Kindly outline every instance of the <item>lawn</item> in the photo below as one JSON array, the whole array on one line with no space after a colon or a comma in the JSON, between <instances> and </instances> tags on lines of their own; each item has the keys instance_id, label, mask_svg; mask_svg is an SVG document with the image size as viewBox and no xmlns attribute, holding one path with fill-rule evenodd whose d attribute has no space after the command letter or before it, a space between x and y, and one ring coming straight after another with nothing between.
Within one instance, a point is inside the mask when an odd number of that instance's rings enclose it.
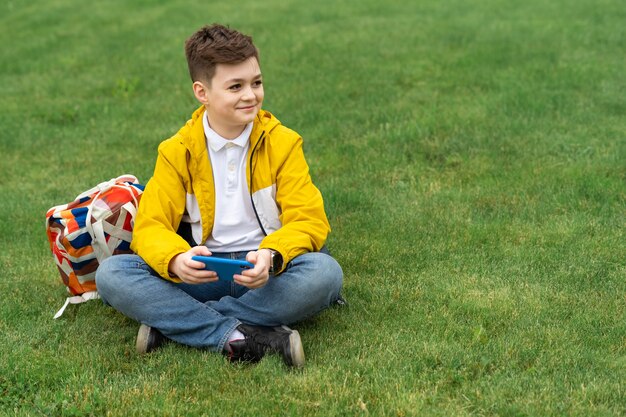
<instances>
[{"instance_id":1,"label":"lawn","mask_svg":"<svg viewBox=\"0 0 626 417\"><path fill-rule=\"evenodd\" d=\"M101 416L201 415L214 416L332 415L421 416L626 416L626 9L620 0L524 1L482 0L240 1L236 2L138 1L16 0L0 4L0 402L0 415ZM51 318L67 296L51 257L45 233L45 211L102 181L129 172L145 183L150 178L159 142L174 133L195 109L182 44L197 27L219 21L251 34L260 50L266 95L264 107L302 135L313 179L322 191L333 231L327 243L345 272L344 294L350 305L331 309L299 325L308 361L303 371L289 370L274 356L255 366L232 366L220 355L171 344L148 356L137 356L133 347L138 325L97 301L71 307L59 321Z\"/></svg>"}]
</instances>

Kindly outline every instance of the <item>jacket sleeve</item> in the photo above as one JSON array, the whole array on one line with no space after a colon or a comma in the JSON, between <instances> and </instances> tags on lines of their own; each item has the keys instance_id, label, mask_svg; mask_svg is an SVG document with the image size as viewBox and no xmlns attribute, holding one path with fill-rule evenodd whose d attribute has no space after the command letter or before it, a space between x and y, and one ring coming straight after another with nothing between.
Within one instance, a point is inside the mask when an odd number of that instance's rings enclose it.
<instances>
[{"instance_id":1,"label":"jacket sleeve","mask_svg":"<svg viewBox=\"0 0 626 417\"><path fill-rule=\"evenodd\" d=\"M185 177L175 167L186 166L178 160L186 158L185 149L171 149L181 145L178 140L170 140L163 142L160 146L153 176L149 181L141 198L134 226L131 249L140 256L162 277L177 282L181 281L169 275L168 269L169 263L173 257L190 249L189 244L180 236L176 233L185 209L186 194Z\"/></svg>"},{"instance_id":2,"label":"jacket sleeve","mask_svg":"<svg viewBox=\"0 0 626 417\"><path fill-rule=\"evenodd\" d=\"M319 251L324 244L331 229L325 213L322 195L312 181L309 172L309 168L304 156L302 145L302 138L298 136L291 148L277 170L276 179L276 200L280 210L281 228L265 237L259 248L271 248L280 252L283 258L285 267L295 257L304 253L314 251Z\"/></svg>"}]
</instances>

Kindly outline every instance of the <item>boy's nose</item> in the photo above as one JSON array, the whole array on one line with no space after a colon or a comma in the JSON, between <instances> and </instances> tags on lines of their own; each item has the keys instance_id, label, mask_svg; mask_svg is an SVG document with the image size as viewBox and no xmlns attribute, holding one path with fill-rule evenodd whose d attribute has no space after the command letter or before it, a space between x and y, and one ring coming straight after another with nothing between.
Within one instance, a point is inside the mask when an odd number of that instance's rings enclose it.
<instances>
[{"instance_id":1,"label":"boy's nose","mask_svg":"<svg viewBox=\"0 0 626 417\"><path fill-rule=\"evenodd\" d=\"M247 99L250 100L255 98L255 95L251 87L249 86L244 88L242 96L243 99Z\"/></svg>"}]
</instances>

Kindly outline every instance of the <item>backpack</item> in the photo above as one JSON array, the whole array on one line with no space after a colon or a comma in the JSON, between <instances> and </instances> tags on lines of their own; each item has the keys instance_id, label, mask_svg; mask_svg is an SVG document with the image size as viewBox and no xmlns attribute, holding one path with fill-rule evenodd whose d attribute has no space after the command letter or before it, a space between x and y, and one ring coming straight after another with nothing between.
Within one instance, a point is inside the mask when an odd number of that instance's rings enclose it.
<instances>
[{"instance_id":1,"label":"backpack","mask_svg":"<svg viewBox=\"0 0 626 417\"><path fill-rule=\"evenodd\" d=\"M75 200L70 203L53 207L48 210L46 216L46 232L55 263L60 273L62 281L72 296L67 298L64 305L55 315L55 319L61 316L69 304L77 304L98 298L95 282L95 274L100 262L110 256L123 253L132 253L130 246L135 215L144 188L133 175L124 175L101 183L77 196Z\"/></svg>"}]
</instances>

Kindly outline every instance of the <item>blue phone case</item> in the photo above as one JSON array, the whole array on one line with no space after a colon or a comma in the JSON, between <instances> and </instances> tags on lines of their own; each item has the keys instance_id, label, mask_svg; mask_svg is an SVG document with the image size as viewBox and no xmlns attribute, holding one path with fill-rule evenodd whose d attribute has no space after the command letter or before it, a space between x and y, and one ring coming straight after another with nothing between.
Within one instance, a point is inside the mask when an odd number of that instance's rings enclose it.
<instances>
[{"instance_id":1,"label":"blue phone case","mask_svg":"<svg viewBox=\"0 0 626 417\"><path fill-rule=\"evenodd\" d=\"M241 274L244 270L254 268L253 264L249 262L224 258L201 256L197 255L192 257L193 260L202 262L206 265L204 269L214 271L217 273L219 279L222 280L233 281L233 276L236 274Z\"/></svg>"}]
</instances>

